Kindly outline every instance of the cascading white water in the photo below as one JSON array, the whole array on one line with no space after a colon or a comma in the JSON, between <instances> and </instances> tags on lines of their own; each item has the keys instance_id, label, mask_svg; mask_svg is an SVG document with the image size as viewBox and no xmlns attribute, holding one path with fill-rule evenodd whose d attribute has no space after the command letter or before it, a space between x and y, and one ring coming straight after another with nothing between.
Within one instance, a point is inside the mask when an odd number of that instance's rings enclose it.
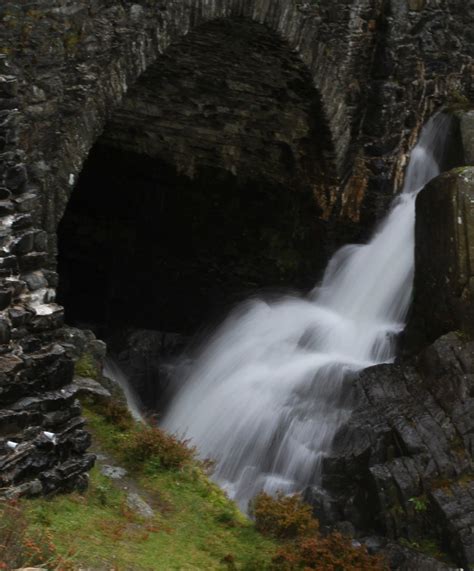
<instances>
[{"instance_id":1,"label":"cascading white water","mask_svg":"<svg viewBox=\"0 0 474 571\"><path fill-rule=\"evenodd\" d=\"M164 428L190 438L202 457L210 457L216 460L215 480L245 509L249 499L261 490L293 492L318 483L322 458L329 452L335 432L348 417L350 410L344 400L344 382L362 368L393 360L395 353L395 337L403 328L411 297L414 265L414 203L417 192L440 171L436 157L445 139L450 120L447 115L439 114L427 123L411 156L403 192L395 201L389 214L379 226L368 244L347 246L338 251L329 263L321 285L306 298L288 296L271 303L259 300L248 301L231 314L205 346L173 401L163 421Z\"/></svg>"},{"instance_id":2,"label":"cascading white water","mask_svg":"<svg viewBox=\"0 0 474 571\"><path fill-rule=\"evenodd\" d=\"M115 360L109 355L105 358L103 375L119 385L122 389L126 399L127 407L134 419L142 423L144 419L142 412L141 413L142 408L138 397L135 393L129 380L125 373Z\"/></svg>"}]
</instances>

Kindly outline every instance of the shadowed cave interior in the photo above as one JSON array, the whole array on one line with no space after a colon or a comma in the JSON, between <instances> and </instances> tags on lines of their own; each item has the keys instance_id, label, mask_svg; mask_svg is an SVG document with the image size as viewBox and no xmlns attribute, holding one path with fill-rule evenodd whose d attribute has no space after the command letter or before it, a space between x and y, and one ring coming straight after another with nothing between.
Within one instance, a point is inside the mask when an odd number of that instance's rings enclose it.
<instances>
[{"instance_id":1,"label":"shadowed cave interior","mask_svg":"<svg viewBox=\"0 0 474 571\"><path fill-rule=\"evenodd\" d=\"M106 329L130 326L191 334L214 313L262 288L278 286L307 288L312 285L322 256L316 206L310 194L290 192L285 188L259 181L251 181L241 184L234 176L222 171L204 170L194 181L178 174L171 166L159 160L97 145L90 155L60 227L59 238L60 301L65 305L68 323L102 324Z\"/></svg>"}]
</instances>

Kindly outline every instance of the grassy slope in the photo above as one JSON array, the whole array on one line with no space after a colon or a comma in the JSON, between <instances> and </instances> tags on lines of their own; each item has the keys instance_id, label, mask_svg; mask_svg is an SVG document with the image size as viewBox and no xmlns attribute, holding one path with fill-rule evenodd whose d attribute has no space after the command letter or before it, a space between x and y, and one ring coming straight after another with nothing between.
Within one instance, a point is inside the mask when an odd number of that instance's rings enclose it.
<instances>
[{"instance_id":1,"label":"grassy slope","mask_svg":"<svg viewBox=\"0 0 474 571\"><path fill-rule=\"evenodd\" d=\"M275 550L275 544L257 533L252 523L242 516L220 490L212 484L196 465L183 471L160 470L148 465L139 473L133 475L133 485L144 499L154 507L156 516L151 520L143 520L126 507L126 491L102 475L96 467L92 472L90 488L83 497L77 494L27 502L28 520L34 525L49 529L60 552L65 554L71 547L74 551L73 559L79 566L96 569L145 570L195 570L231 569L260 570L265 568ZM87 412L97 451L105 451L110 457L119 456L120 441L126 436L96 413ZM235 567L223 559L235 561ZM124 465L118 460L117 465Z\"/></svg>"}]
</instances>

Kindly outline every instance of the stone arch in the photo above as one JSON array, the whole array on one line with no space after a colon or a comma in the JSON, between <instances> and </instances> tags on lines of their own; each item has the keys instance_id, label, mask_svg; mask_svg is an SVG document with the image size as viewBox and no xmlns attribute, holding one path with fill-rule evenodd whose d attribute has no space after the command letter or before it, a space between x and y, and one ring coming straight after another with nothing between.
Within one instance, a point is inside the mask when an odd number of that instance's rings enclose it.
<instances>
[{"instance_id":1,"label":"stone arch","mask_svg":"<svg viewBox=\"0 0 474 571\"><path fill-rule=\"evenodd\" d=\"M1 212L9 216L4 242L6 249L0 265L1 276L9 280L0 295L3 312L0 322L0 338L4 345L1 365L3 409L0 420L0 487L16 494L46 493L59 489L70 489L84 483L84 474L94 460L85 453L89 442L78 407L74 403L76 388L71 384L72 365L66 339L57 337L63 318L63 309L53 302L57 279L55 269L56 229L86 157L110 115L130 86L173 42L201 24L220 19L243 18L267 27L282 38L301 58L308 68L320 93L335 149L334 158L338 174L342 173L349 147L349 118L344 100L344 73L335 64L336 27L345 40L352 11L348 0L339 12L329 0L314 9L299 6L291 0L237 1L178 0L161 3L98 2L92 6L83 1L69 7L59 2L50 4L43 11L15 5L6 15L8 24L2 31L8 50L0 59L1 73L0 94L9 104L0 131L7 158L2 176L7 203ZM7 446L11 440L20 442L16 453ZM43 430L56 433L55 442L49 441Z\"/></svg>"},{"instance_id":2,"label":"stone arch","mask_svg":"<svg viewBox=\"0 0 474 571\"><path fill-rule=\"evenodd\" d=\"M360 39L361 30L370 35L365 18L372 8L369 0L355 3L347 0L336 5L329 0L324 0L316 6L301 5L292 0L263 1L224 0L220 2L201 0L186 0L149 5L139 2L129 5L118 2L89 15L78 9L71 18L62 8L55 9L65 20L65 62L68 72L60 76L62 96L45 120L52 123L38 130L26 141L28 158L32 161L34 174L43 195L43 226L54 240L55 227L63 212L68 198L68 192L79 174L85 157L102 130L107 119L129 88L148 67L175 41L203 23L222 18L245 18L265 26L280 36L298 55L310 71L315 87L320 94L323 111L330 131L334 152L335 174L344 179L350 166L351 138L357 104L347 98L350 81L349 75L355 62L368 66L367 55L371 48L370 41ZM46 91L41 86L33 93L26 84L25 89L26 121L32 121L29 109L35 107L39 92ZM329 196L324 207L328 217L337 196ZM91 69L86 62L94 57L100 61ZM54 161L54 173L48 168L42 173L42 162L49 166ZM37 148L49 148L49 152L39 156ZM36 32L32 29L32 42Z\"/></svg>"},{"instance_id":3,"label":"stone arch","mask_svg":"<svg viewBox=\"0 0 474 571\"><path fill-rule=\"evenodd\" d=\"M147 67L109 117L104 130L90 152L58 230L60 286L59 299L65 307L69 324L100 324L101 337L109 339L110 331L104 320L130 326L184 333L206 322L210 314L261 288L274 287L311 288L323 269L327 258L326 224L320 220L321 206L336 180L332 142L318 91L306 66L281 37L267 27L247 18L214 19L196 26Z\"/></svg>"}]
</instances>

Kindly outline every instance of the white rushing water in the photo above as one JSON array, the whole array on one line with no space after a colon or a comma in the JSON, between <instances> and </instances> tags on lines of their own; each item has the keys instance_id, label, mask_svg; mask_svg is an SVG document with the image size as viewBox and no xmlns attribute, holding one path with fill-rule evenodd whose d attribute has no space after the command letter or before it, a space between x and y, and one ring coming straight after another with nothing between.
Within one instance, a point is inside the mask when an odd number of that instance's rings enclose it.
<instances>
[{"instance_id":1,"label":"white rushing water","mask_svg":"<svg viewBox=\"0 0 474 571\"><path fill-rule=\"evenodd\" d=\"M215 480L245 509L250 498L263 489L271 493L278 490L288 493L302 490L309 484L318 484L322 458L328 454L336 431L350 414L349 403L344 403L344 382L358 371L369 366L392 361L395 355L395 337L403 328L411 298L414 264L414 203L417 192L440 171L436 158L444 142L450 119L441 113L427 123L412 153L402 194L396 198L389 214L379 226L368 244L343 246L331 259L320 286L304 298L288 296L270 303L260 300L248 301L231 314L204 347L162 421L165 428L191 439L202 457L216 459Z\"/></svg>"},{"instance_id":2,"label":"white rushing water","mask_svg":"<svg viewBox=\"0 0 474 571\"><path fill-rule=\"evenodd\" d=\"M122 389L127 402L127 407L134 419L140 422L143 422L144 418L141 411L142 409L139 398L134 391L128 377L114 358L109 355L105 358L103 375L119 385Z\"/></svg>"}]
</instances>

